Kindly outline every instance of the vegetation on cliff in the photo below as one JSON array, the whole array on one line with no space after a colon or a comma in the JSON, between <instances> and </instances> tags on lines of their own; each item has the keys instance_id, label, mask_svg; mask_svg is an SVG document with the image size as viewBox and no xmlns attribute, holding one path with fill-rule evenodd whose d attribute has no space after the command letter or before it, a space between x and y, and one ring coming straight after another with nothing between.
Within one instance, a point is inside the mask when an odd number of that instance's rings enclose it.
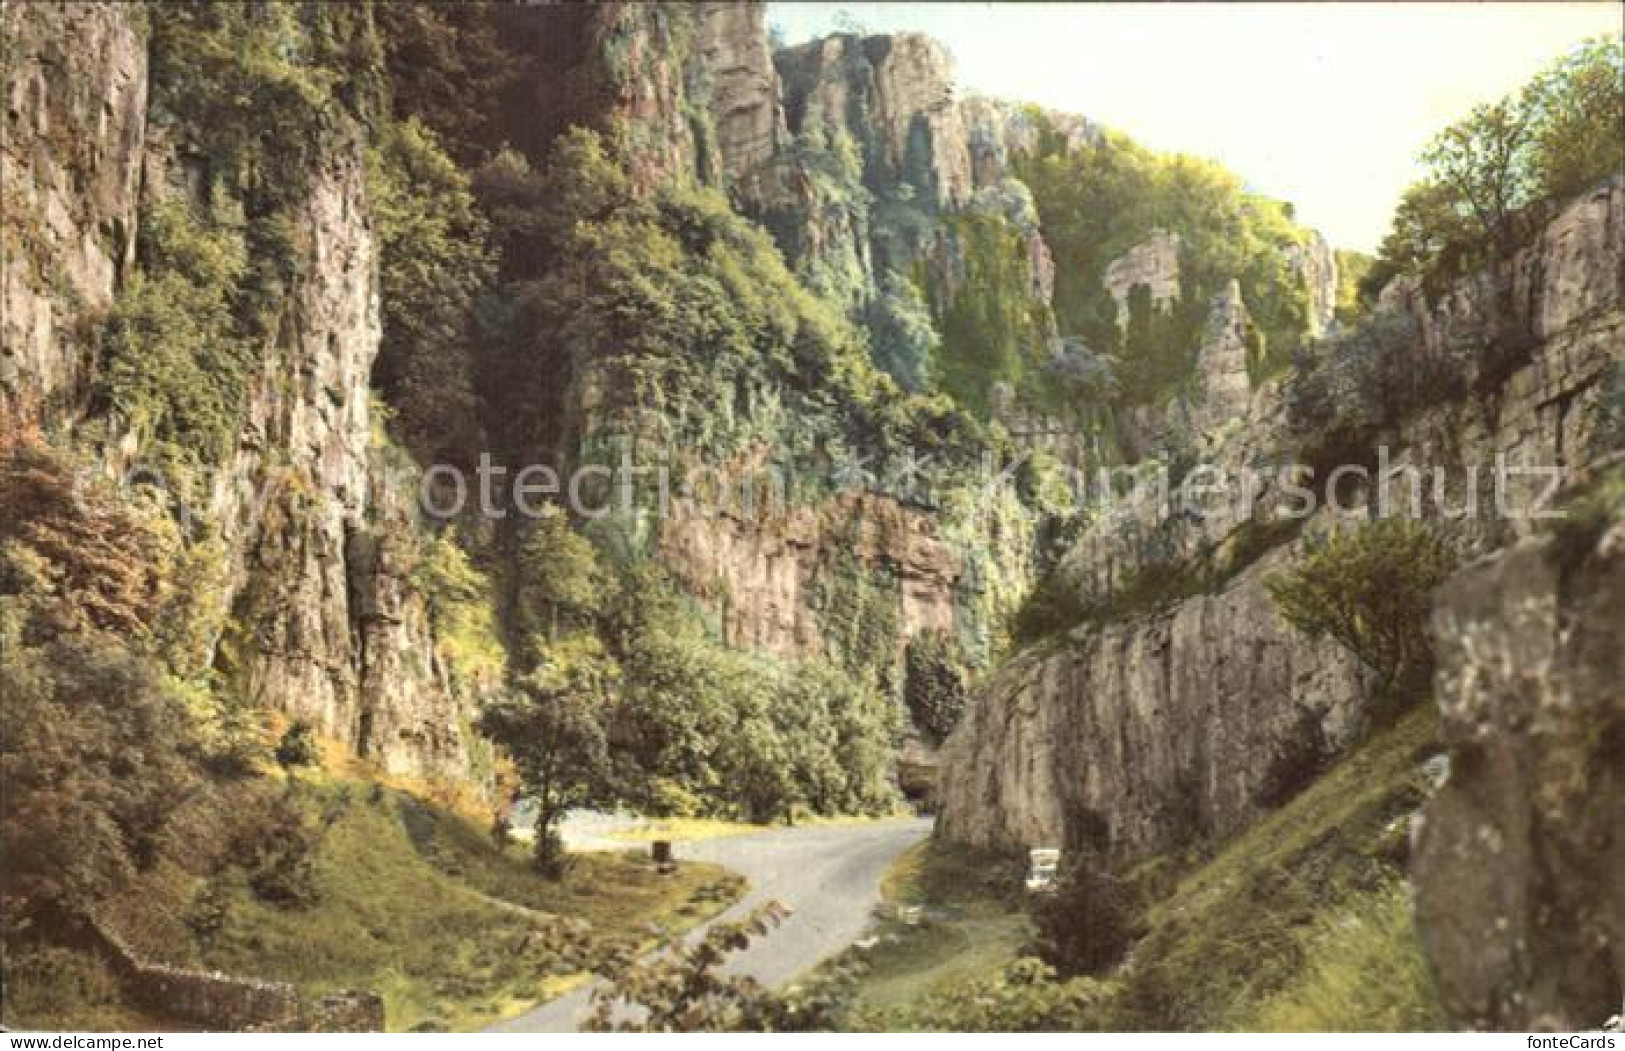
<instances>
[{"instance_id":1,"label":"vegetation on cliff","mask_svg":"<svg viewBox=\"0 0 1625 1051\"><path fill-rule=\"evenodd\" d=\"M1189 156L1155 154L1118 133L1102 133L1096 140L1076 145L1058 133L1042 110L1028 114L1037 127L1036 148L1011 159L1015 172L1031 189L1044 237L1056 260L1054 309L1059 330L1114 361L1122 405L1157 405L1186 389L1194 374L1196 355L1213 301L1231 278L1240 282L1243 300L1264 338L1253 363L1259 374L1281 370L1309 329L1309 290L1291 268L1289 251L1305 242L1310 233L1293 221L1290 206L1245 190L1239 177L1214 163ZM1124 326L1104 280L1108 265L1157 229L1178 235L1180 284L1177 300L1165 306L1131 299L1129 324Z\"/></svg>"},{"instance_id":2,"label":"vegetation on cliff","mask_svg":"<svg viewBox=\"0 0 1625 1051\"><path fill-rule=\"evenodd\" d=\"M1380 246L1378 259L1362 283L1366 296L1373 297L1397 275L1408 274L1425 278L1431 286L1502 257L1540 221L1539 206L1564 200L1592 188L1599 180L1618 171L1625 153L1625 45L1619 38L1599 37L1577 46L1517 91L1494 103L1483 104L1435 136L1421 156L1428 175L1406 191L1396 210L1392 228Z\"/></svg>"}]
</instances>

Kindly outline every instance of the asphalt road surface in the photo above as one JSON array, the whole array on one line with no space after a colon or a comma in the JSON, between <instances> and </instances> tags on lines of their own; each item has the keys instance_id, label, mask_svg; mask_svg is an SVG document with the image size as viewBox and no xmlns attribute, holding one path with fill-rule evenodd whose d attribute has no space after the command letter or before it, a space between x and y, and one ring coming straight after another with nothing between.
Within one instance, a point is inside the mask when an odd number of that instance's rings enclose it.
<instances>
[{"instance_id":1,"label":"asphalt road surface","mask_svg":"<svg viewBox=\"0 0 1625 1051\"><path fill-rule=\"evenodd\" d=\"M793 910L790 918L729 960L728 971L751 976L771 988L793 979L860 938L872 920L882 878L895 857L930 833L931 820L907 818L868 823L798 827L675 844L676 857L718 863L744 876L750 883L745 897L712 922L737 919L759 905L774 899ZM572 1032L590 1012L592 985L584 985L571 993L491 1028L498 1032ZM688 936L692 939L700 937L703 927Z\"/></svg>"}]
</instances>

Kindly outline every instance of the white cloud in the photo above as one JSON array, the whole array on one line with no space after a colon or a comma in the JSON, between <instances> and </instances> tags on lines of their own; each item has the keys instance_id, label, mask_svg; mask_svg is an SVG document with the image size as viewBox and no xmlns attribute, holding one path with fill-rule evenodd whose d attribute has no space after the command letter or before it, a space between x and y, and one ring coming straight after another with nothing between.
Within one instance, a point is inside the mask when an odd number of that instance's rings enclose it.
<instances>
[{"instance_id":1,"label":"white cloud","mask_svg":"<svg viewBox=\"0 0 1625 1051\"><path fill-rule=\"evenodd\" d=\"M1414 157L1435 131L1476 104L1509 92L1586 35L1621 31L1620 2L1500 4L1066 4L774 3L768 20L784 29L791 43L833 31L843 11L871 32L921 31L942 41L956 57L960 83L968 90L1076 112L1117 128L1149 146L1215 157L1263 191L1295 202L1301 219L1323 230L1337 245L1371 250L1382 236L1400 192L1415 179Z\"/></svg>"}]
</instances>

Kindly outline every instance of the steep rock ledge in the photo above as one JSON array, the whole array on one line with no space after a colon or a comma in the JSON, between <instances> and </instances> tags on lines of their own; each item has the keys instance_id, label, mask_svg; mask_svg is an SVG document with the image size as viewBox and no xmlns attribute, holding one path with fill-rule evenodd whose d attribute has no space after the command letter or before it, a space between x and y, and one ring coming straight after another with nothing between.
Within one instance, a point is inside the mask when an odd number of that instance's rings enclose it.
<instances>
[{"instance_id":1,"label":"steep rock ledge","mask_svg":"<svg viewBox=\"0 0 1625 1051\"><path fill-rule=\"evenodd\" d=\"M333 126L322 130L305 183L288 190L288 244L295 246L294 278L266 307L274 322L245 386L237 435L219 468L200 477L192 524L202 527L208 578L179 583L209 590L201 632L215 641L215 664L242 699L307 720L393 774L456 779L475 778L466 728L469 703L446 681L422 596L410 579L419 528L410 500L385 491L370 377L380 338L376 248L366 193L362 132L354 121L335 112ZM0 428L36 426L56 436L70 426L111 475L143 462L145 437L120 418L82 420L95 377L99 330L136 255L138 212L173 200L193 205L203 185L197 148L212 132L149 114L148 30L137 4L5 4L7 50L5 136L0 162L5 206Z\"/></svg>"},{"instance_id":2,"label":"steep rock ledge","mask_svg":"<svg viewBox=\"0 0 1625 1051\"><path fill-rule=\"evenodd\" d=\"M983 687L942 754L940 832L955 840L991 846L1086 846L1122 860L1143 857L1202 837L1230 835L1246 827L1265 807L1281 801L1351 741L1360 721L1361 673L1353 661L1330 642L1309 643L1281 624L1261 583L1262 566L1222 593L1185 602L1169 615L1080 634L1018 656Z\"/></svg>"}]
</instances>

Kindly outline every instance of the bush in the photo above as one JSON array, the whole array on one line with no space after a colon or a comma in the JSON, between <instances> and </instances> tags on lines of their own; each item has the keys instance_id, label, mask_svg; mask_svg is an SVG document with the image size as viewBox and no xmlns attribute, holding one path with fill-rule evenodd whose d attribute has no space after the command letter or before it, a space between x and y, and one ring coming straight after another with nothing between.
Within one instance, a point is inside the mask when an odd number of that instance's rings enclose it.
<instances>
[{"instance_id":1,"label":"bush","mask_svg":"<svg viewBox=\"0 0 1625 1051\"><path fill-rule=\"evenodd\" d=\"M905 653L904 701L916 727L931 742L940 743L949 736L960 720L966 703L966 689L963 660L954 637L948 632L931 630L919 633L908 644Z\"/></svg>"},{"instance_id":2,"label":"bush","mask_svg":"<svg viewBox=\"0 0 1625 1051\"><path fill-rule=\"evenodd\" d=\"M1428 692L1434 663L1431 641L1426 630L1432 591L1453 572L1460 559L1456 543L1442 527L1391 517L1356 528L1344 528L1308 544L1303 559L1291 569L1268 578L1265 583L1283 619L1312 638L1332 636L1376 674L1378 682L1374 715L1380 723L1392 719L1403 705Z\"/></svg>"},{"instance_id":3,"label":"bush","mask_svg":"<svg viewBox=\"0 0 1625 1051\"><path fill-rule=\"evenodd\" d=\"M302 766L315 766L320 764L320 750L313 727L303 719L294 722L282 736L275 750L275 760L286 769Z\"/></svg>"},{"instance_id":4,"label":"bush","mask_svg":"<svg viewBox=\"0 0 1625 1051\"><path fill-rule=\"evenodd\" d=\"M154 668L119 641L103 634L66 634L40 646L17 646L14 639L1 639L8 657L0 666L0 695L6 699L0 747L0 783L7 803L0 815L0 851L5 857L0 912L0 935L30 926L56 936L64 923L125 886L135 874L153 864L166 844L169 816L196 784L196 774L185 754L190 740L183 708L161 688Z\"/></svg>"},{"instance_id":5,"label":"bush","mask_svg":"<svg viewBox=\"0 0 1625 1051\"><path fill-rule=\"evenodd\" d=\"M1100 856L1089 850L1067 860L1052 892L1036 897L1029 908L1036 928L1035 948L1039 956L1063 975L1102 974L1121 961L1134 941L1133 904L1129 889L1111 871Z\"/></svg>"}]
</instances>

